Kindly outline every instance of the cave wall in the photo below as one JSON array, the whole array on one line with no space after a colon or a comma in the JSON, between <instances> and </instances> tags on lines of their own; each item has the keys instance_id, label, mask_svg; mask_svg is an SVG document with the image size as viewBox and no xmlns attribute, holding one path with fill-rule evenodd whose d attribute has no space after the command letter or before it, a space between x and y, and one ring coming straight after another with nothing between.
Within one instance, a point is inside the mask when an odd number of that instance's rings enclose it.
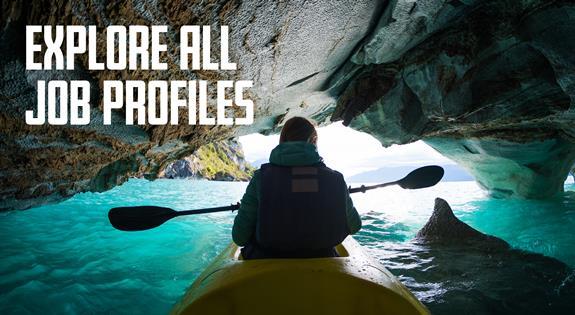
<instances>
[{"instance_id":1,"label":"cave wall","mask_svg":"<svg viewBox=\"0 0 575 315\"><path fill-rule=\"evenodd\" d=\"M428 138L424 141L438 151L467 169L476 179L478 184L489 192L491 196L498 198L520 197L525 198L544 198L554 196L563 190L564 183L575 160L575 148L572 142L560 137L551 137L545 140L540 140L521 142L500 139L476 138L459 139L441 138Z\"/></svg>"},{"instance_id":2,"label":"cave wall","mask_svg":"<svg viewBox=\"0 0 575 315\"><path fill-rule=\"evenodd\" d=\"M190 154L203 144L255 132L275 133L285 120L296 115L313 118L323 125L338 120L355 129L372 134L385 146L425 139L438 150L468 168L485 188L493 192L510 190L507 196L548 197L563 189L557 183L566 176L574 147L575 122L575 5L572 1L514 0L453 0L267 1L175 1L141 0L105 2L95 0L17 1L1 2L0 28L0 209L19 209L62 200L82 191L103 191L121 183L131 176L142 176L153 180L168 163ZM195 80L254 79L254 86L249 93L256 106L256 122L250 126L203 126L182 124L175 126L125 126L122 111L115 112L113 126L103 127L99 99L92 104L92 124L85 126L27 126L24 121L24 112L36 106L35 80L58 78L68 80L81 78L93 82L93 95L100 95L98 86L103 80L126 79ZM168 53L162 57L170 64L168 71L86 71L86 58L78 58L76 71L25 71L24 66L24 26L30 24L48 25L63 24L96 25L101 28L113 24L168 25ZM183 24L230 25L231 60L240 65L237 71L208 72L179 70L177 66L177 28ZM518 154L522 150L539 153L534 159L537 167L522 166L526 160ZM478 155L459 150L464 143L484 153ZM545 181L551 188L540 194L531 194ZM516 182L530 177L531 188ZM491 169L497 169L509 176L495 177ZM560 160L556 168L545 164L551 159ZM214 91L210 90L210 103L214 101ZM98 52L100 59L105 52L102 47Z\"/></svg>"},{"instance_id":3,"label":"cave wall","mask_svg":"<svg viewBox=\"0 0 575 315\"><path fill-rule=\"evenodd\" d=\"M481 185L493 195L538 198L551 197L563 190L563 183L573 162L575 127L574 87L575 69L575 10L573 2L549 1L480 1L463 15L453 18L444 29L435 32L406 51L374 49L377 38L402 37L410 34L386 34L386 28L380 28L370 43L352 57L355 62L364 62L365 66L353 65L356 72L351 78L342 73L345 83L333 118L342 119L353 128L372 134L384 145L400 144L423 139L435 149L463 166L473 174ZM420 33L435 28L434 17L447 15L440 10L422 19ZM459 7L466 6L462 0Z\"/></svg>"},{"instance_id":4,"label":"cave wall","mask_svg":"<svg viewBox=\"0 0 575 315\"><path fill-rule=\"evenodd\" d=\"M144 0L101 2L89 0L24 1L18 0L1 2L0 25L0 205L0 210L21 209L62 200L82 191L103 191L120 184L132 176L142 176L152 180L172 161L188 156L203 144L256 132L273 132L286 115L324 116L323 125L329 121L329 106L333 107L333 100L325 95L316 97L319 86L338 69L373 25L384 3L377 0L345 1L209 1L166 1ZM111 126L102 126L101 100L97 98L92 104L91 123L86 126L27 126L24 120L25 111L36 107L36 81L42 79L84 79L92 82L92 95L101 95L102 80L196 80L254 79L254 86L248 93L255 104L256 120L253 125L239 127L190 125L183 123L176 126L125 126L124 112L116 111ZM169 66L167 71L86 71L87 57L76 59L76 71L25 71L25 25L53 25L57 24L97 25L100 31L108 25L168 25L168 54L162 56ZM214 30L211 50L214 61L219 58L219 25L229 25L231 61L238 64L238 71L181 71L177 57L179 35L175 32L182 25L211 25ZM99 37L97 54L100 61L105 54L105 45ZM215 88L208 90L209 104L215 104ZM306 103L308 97L320 101Z\"/></svg>"}]
</instances>

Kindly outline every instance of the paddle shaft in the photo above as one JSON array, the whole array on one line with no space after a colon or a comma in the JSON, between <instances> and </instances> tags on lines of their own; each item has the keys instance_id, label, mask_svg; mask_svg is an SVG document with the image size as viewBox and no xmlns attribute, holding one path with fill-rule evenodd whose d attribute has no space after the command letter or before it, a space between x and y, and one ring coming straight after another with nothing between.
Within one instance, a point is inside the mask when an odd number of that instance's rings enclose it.
<instances>
[{"instance_id":1,"label":"paddle shaft","mask_svg":"<svg viewBox=\"0 0 575 315\"><path fill-rule=\"evenodd\" d=\"M199 214L238 210L240 207L240 203L228 206L180 211L176 211L172 209L163 207L151 206L121 207L112 208L108 214L110 222L115 228L125 231L139 231L154 228L175 217L186 215ZM424 166L413 171L403 178L396 181L368 186L363 185L355 188L348 188L349 193L364 192L368 190L394 185L398 185L402 188L407 189L418 189L433 186L442 178L444 171L440 166Z\"/></svg>"},{"instance_id":2,"label":"paddle shaft","mask_svg":"<svg viewBox=\"0 0 575 315\"><path fill-rule=\"evenodd\" d=\"M177 211L174 215L174 217L186 215L201 214L219 212L230 211L234 211L240 209L240 202L232 205L219 207L208 208L193 210ZM398 183L398 181L393 181L395 182L391 182L369 186L361 185L363 186L353 188L349 187L349 193L355 193L360 192L364 193L368 190L394 185Z\"/></svg>"},{"instance_id":3,"label":"paddle shaft","mask_svg":"<svg viewBox=\"0 0 575 315\"><path fill-rule=\"evenodd\" d=\"M186 215L199 214L228 211L234 211L239 209L240 207L240 203L239 203L228 206L216 207L193 210L177 211L174 217Z\"/></svg>"},{"instance_id":4,"label":"paddle shaft","mask_svg":"<svg viewBox=\"0 0 575 315\"><path fill-rule=\"evenodd\" d=\"M399 181L395 181L391 182L373 185L371 186L367 186L363 185L359 187L353 188L350 187L349 190L350 195L352 193L360 192L364 193L368 190L394 185L398 184Z\"/></svg>"}]
</instances>

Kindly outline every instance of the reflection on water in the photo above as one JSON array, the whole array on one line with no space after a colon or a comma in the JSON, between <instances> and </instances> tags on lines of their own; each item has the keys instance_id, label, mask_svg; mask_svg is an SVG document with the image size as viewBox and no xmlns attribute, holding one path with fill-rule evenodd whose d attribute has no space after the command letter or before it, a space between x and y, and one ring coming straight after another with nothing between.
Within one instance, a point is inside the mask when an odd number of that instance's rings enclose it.
<instances>
[{"instance_id":1,"label":"reflection on water","mask_svg":"<svg viewBox=\"0 0 575 315\"><path fill-rule=\"evenodd\" d=\"M435 314L461 314L467 312L474 314L569 314L575 306L575 281L572 269L558 260L544 256L514 249L488 251L469 243L442 245L424 244L416 241L398 242L391 238L381 241L371 232L362 232L357 238L370 252L375 257L391 271Z\"/></svg>"},{"instance_id":2,"label":"reflection on water","mask_svg":"<svg viewBox=\"0 0 575 315\"><path fill-rule=\"evenodd\" d=\"M227 213L192 216L175 219L154 230L128 233L114 230L107 221L106 213L110 207L145 204L160 205L182 210L231 204L240 199L246 184L179 180L159 180L151 183L141 180L131 180L127 184L102 194L81 194L61 204L0 214L0 314L129 313L161 314L167 312L194 279L229 241L233 214ZM430 189L407 191L395 187L354 195L354 201L363 216L364 227L356 237L376 259L380 260L437 314L461 314L462 309L471 314L546 313L540 306L550 302L556 310L561 310L565 301L575 300L571 296L574 276L564 276L561 284L556 284L564 266L539 256L527 256L516 253L505 255L492 255L453 248L431 248L411 241L418 229L425 223L432 211L434 197L441 197L447 200L461 219L481 231L503 238L514 247L533 251L557 258L571 266L575 266L575 200L574 193L549 201L493 200L486 197L474 183L442 183Z\"/></svg>"}]
</instances>

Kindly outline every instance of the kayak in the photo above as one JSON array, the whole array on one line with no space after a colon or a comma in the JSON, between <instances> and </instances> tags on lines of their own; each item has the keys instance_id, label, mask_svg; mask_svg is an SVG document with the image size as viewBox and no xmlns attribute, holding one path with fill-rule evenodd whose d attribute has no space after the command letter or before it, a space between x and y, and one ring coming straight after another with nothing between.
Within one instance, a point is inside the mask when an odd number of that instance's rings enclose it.
<instances>
[{"instance_id":1,"label":"kayak","mask_svg":"<svg viewBox=\"0 0 575 315\"><path fill-rule=\"evenodd\" d=\"M239 249L233 242L217 257L195 281L182 299L172 310L172 314L248 314L253 315L266 314L314 314L376 314L380 315L391 314L430 314L425 306L394 276L383 266L366 255L359 244L349 236L336 249L340 257L303 259L266 259L243 261Z\"/></svg>"}]
</instances>

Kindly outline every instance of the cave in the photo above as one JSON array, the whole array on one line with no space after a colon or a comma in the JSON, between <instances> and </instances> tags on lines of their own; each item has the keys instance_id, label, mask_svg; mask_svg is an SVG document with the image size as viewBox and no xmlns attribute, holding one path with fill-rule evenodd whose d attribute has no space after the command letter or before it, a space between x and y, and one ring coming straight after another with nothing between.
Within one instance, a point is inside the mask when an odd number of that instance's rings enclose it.
<instances>
[{"instance_id":1,"label":"cave","mask_svg":"<svg viewBox=\"0 0 575 315\"><path fill-rule=\"evenodd\" d=\"M152 180L170 163L188 155L204 144L254 133L276 133L287 119L296 115L311 118L323 126L339 120L351 128L371 134L385 146L422 140L469 171L481 186L493 196L504 198L550 198L563 191L563 183L575 163L575 3L566 0L434 1L380 0L291 2L253 1L211 1L209 6L182 1L169 3L139 0L119 5L89 5L84 1L18 1L2 2L0 41L1 76L0 91L0 210L23 209L64 200L80 192L108 190L132 177L142 177ZM114 111L109 118L112 126L105 126L99 82L106 80L229 80L235 78L251 78L255 82L248 96L254 103L255 119L253 124L228 126L190 125L125 125L125 111ZM88 70L88 56L77 56L74 70L25 70L25 25L73 24L98 26L168 24L166 61L169 70ZM91 94L100 97L92 100L91 120L88 125L27 125L24 112L36 109L36 82L40 80L86 80L93 83ZM239 66L235 71L184 71L177 67L177 28L185 24L210 25L216 31L223 25L229 26L229 54ZM212 52L217 54L219 33L215 32ZM96 58L101 61L106 49L98 48ZM215 91L209 89L210 99L215 99Z\"/></svg>"}]
</instances>

